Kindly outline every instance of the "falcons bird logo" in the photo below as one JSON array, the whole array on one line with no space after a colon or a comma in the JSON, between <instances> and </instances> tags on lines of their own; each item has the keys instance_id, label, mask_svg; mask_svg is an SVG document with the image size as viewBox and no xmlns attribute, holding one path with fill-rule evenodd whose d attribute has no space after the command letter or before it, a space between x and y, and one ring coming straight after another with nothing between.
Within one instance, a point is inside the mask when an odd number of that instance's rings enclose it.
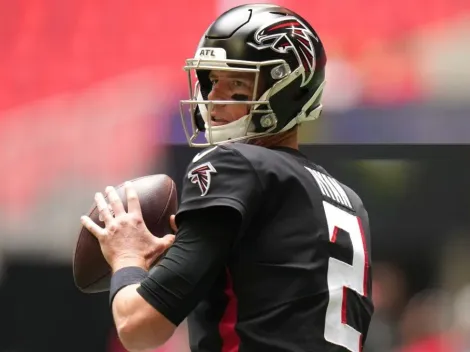
<instances>
[{"instance_id":1,"label":"falcons bird logo","mask_svg":"<svg viewBox=\"0 0 470 352\"><path fill-rule=\"evenodd\" d=\"M261 28L255 33L254 38L255 43L247 43L258 50L269 48L279 53L284 54L289 52L293 52L297 59L299 66L303 66L304 70L301 86L305 86L312 78L315 70L315 53L313 40L319 41L319 39L314 35L310 29L296 18L292 16L287 16Z\"/></svg>"},{"instance_id":2,"label":"falcons bird logo","mask_svg":"<svg viewBox=\"0 0 470 352\"><path fill-rule=\"evenodd\" d=\"M188 178L191 182L198 185L201 191L201 196L205 196L209 190L211 182L211 173L215 173L217 172L210 162L205 163L200 165L194 168L188 172Z\"/></svg>"}]
</instances>

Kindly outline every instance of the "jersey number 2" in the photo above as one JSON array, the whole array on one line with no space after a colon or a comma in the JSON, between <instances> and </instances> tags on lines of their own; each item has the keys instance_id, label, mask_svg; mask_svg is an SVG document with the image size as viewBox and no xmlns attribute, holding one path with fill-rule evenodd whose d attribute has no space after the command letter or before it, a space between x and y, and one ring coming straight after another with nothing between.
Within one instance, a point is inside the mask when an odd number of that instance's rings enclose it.
<instances>
[{"instance_id":1,"label":"jersey number 2","mask_svg":"<svg viewBox=\"0 0 470 352\"><path fill-rule=\"evenodd\" d=\"M323 202L328 228L330 242L336 242L338 231L343 230L349 234L353 249L353 257L352 266L335 258L330 258L327 277L329 294L329 302L327 307L324 336L326 340L337 345L341 345L354 352L361 352L362 338L361 333L347 324L347 295L348 289L353 290L363 296L367 296L367 285L368 259L365 238L361 222L361 219L327 202Z\"/></svg>"}]
</instances>

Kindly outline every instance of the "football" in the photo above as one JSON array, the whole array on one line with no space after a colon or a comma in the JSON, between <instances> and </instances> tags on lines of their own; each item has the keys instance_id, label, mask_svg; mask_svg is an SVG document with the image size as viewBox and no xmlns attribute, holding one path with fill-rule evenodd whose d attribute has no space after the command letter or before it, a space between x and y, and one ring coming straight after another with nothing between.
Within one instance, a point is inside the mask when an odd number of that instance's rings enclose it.
<instances>
[{"instance_id":1,"label":"football","mask_svg":"<svg viewBox=\"0 0 470 352\"><path fill-rule=\"evenodd\" d=\"M151 233L158 237L162 237L167 234L173 233L170 226L170 216L176 213L177 207L177 193L174 181L167 175L160 174L141 177L131 180L132 183L138 195L142 211L144 222ZM82 292L89 293L95 293L109 290L111 274L111 269L102 254L99 242L83 225L79 231L74 254L73 265L73 273L75 284ZM99 213L95 203L87 215L99 226L104 227L104 223L99 220ZM124 183L115 188L127 212L127 204Z\"/></svg>"}]
</instances>

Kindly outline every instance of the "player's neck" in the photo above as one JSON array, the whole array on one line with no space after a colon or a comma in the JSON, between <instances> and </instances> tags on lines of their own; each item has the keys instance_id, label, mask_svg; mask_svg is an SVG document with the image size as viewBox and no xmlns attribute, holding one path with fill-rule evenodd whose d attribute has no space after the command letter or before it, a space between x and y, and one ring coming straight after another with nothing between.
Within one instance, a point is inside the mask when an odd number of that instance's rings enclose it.
<instances>
[{"instance_id":1,"label":"player's neck","mask_svg":"<svg viewBox=\"0 0 470 352\"><path fill-rule=\"evenodd\" d=\"M251 144L260 146L268 148L275 147L286 147L294 149L299 149L298 140L297 126L287 131L275 135L254 139L249 142Z\"/></svg>"}]
</instances>

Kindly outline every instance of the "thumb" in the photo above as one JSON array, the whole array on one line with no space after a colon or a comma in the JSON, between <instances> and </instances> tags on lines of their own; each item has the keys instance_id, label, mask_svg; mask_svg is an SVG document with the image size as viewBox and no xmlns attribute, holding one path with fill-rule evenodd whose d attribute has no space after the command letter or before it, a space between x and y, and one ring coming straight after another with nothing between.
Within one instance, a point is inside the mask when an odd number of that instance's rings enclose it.
<instances>
[{"instance_id":1,"label":"thumb","mask_svg":"<svg viewBox=\"0 0 470 352\"><path fill-rule=\"evenodd\" d=\"M175 215L171 215L170 218L170 224L171 228L175 234L177 232L177 228L175 220Z\"/></svg>"},{"instance_id":2,"label":"thumb","mask_svg":"<svg viewBox=\"0 0 470 352\"><path fill-rule=\"evenodd\" d=\"M163 238L159 238L159 241L162 247L164 247L164 251L165 250L170 247L173 243L175 239L175 235L171 234L167 234L169 235L165 235Z\"/></svg>"},{"instance_id":3,"label":"thumb","mask_svg":"<svg viewBox=\"0 0 470 352\"><path fill-rule=\"evenodd\" d=\"M162 258L165 254L168 249L173 243L175 239L175 235L169 234L161 238L157 237L152 237L155 242L156 259L153 261L151 267L152 267L158 263Z\"/></svg>"}]
</instances>

